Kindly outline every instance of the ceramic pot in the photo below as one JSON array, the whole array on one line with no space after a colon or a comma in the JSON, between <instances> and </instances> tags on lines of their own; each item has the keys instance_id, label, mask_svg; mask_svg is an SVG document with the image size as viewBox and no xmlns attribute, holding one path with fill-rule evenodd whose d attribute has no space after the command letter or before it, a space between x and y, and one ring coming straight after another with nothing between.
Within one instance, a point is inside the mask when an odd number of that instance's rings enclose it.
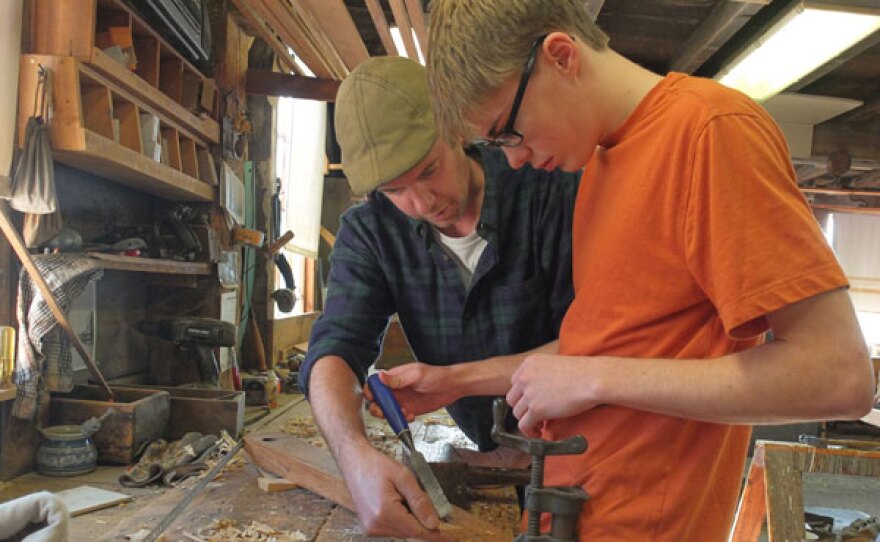
<instances>
[{"instance_id":1,"label":"ceramic pot","mask_svg":"<svg viewBox=\"0 0 880 542\"><path fill-rule=\"evenodd\" d=\"M39 473L49 476L70 476L88 473L95 469L97 462L97 450L90 437L99 430L104 420L115 412L111 408L98 418L93 417L80 425L61 425L39 429L44 438L37 450L36 464Z\"/></svg>"},{"instance_id":2,"label":"ceramic pot","mask_svg":"<svg viewBox=\"0 0 880 542\"><path fill-rule=\"evenodd\" d=\"M85 435L79 425L63 425L41 429L44 439L38 448L36 461L38 473L49 476L70 476L88 473L95 469L97 461L97 451L90 437Z\"/></svg>"}]
</instances>

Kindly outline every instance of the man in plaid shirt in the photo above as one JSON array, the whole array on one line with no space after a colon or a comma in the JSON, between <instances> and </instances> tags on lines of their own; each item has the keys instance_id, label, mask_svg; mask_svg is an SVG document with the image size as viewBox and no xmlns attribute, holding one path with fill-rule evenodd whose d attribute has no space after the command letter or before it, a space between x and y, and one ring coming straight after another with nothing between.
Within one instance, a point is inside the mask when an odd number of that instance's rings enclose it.
<instances>
[{"instance_id":1,"label":"man in plaid shirt","mask_svg":"<svg viewBox=\"0 0 880 542\"><path fill-rule=\"evenodd\" d=\"M341 85L336 100L336 130L343 155L343 166L354 193L367 195L367 201L345 212L331 257L328 296L322 316L315 322L301 373L301 386L309 396L314 416L344 475L366 534L426 538L424 528L433 529L438 521L429 501L408 469L374 449L367 439L360 413L363 402L361 391L368 370L377 358L390 317L395 313L419 362L394 368L380 376L395 392L408 418L445 407L461 428L483 451L493 450L491 400L507 391L512 374L528 350L554 351L560 323L573 297L571 274L571 220L579 176L558 171L510 168L501 152L484 148L467 150L437 137L424 68L406 58L386 57L365 60Z\"/></svg>"}]
</instances>

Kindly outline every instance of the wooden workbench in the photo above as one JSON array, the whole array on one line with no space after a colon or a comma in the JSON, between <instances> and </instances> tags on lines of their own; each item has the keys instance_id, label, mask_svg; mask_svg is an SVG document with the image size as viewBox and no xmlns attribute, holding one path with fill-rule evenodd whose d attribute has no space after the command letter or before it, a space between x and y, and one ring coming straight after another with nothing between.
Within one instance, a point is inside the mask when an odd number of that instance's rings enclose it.
<instances>
[{"instance_id":1,"label":"wooden workbench","mask_svg":"<svg viewBox=\"0 0 880 542\"><path fill-rule=\"evenodd\" d=\"M209 540L209 528L215 519L228 520L243 528L255 522L290 534L295 538L318 542L355 542L368 540L360 532L355 514L304 489L296 489L267 493L259 489L257 481L262 475L241 451L241 459L235 461L193 501L171 526L162 540L177 541ZM46 478L33 473L14 480L0 489L0 501L43 489L56 491L86 484L133 495L133 502L72 518L69 542L121 542L137 532L150 529L159 523L196 483L195 479L187 480L182 487L170 489L151 486L144 488L122 488L116 481L123 469L119 467L99 467L97 471L84 476L67 478ZM315 443L321 440L312 423L308 404L298 395L283 395L280 408L252 424L249 429L260 432L285 431ZM519 522L515 496L512 490L504 494L494 493L490 499L475 502L470 511L509 533L512 540ZM466 442L460 431L444 421L444 417L435 414L412 425L415 436L421 447L437 447L446 442L462 447ZM396 446L385 421L368 417L368 432L380 449ZM254 412L247 412L246 418L255 418Z\"/></svg>"}]
</instances>

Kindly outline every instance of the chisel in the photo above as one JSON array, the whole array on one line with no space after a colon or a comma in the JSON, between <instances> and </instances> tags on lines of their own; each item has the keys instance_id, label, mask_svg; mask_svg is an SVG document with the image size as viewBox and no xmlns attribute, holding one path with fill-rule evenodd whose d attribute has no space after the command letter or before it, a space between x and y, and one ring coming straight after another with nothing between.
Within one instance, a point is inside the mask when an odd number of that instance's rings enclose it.
<instances>
[{"instance_id":1,"label":"chisel","mask_svg":"<svg viewBox=\"0 0 880 542\"><path fill-rule=\"evenodd\" d=\"M416 450L411 431L400 407L392 392L380 379L378 374L374 374L369 377L367 382L373 396L373 401L377 403L395 434L402 443L410 458L410 465L414 473L433 504L439 518L449 518L452 512L452 507L442 490L438 481L422 454Z\"/></svg>"}]
</instances>

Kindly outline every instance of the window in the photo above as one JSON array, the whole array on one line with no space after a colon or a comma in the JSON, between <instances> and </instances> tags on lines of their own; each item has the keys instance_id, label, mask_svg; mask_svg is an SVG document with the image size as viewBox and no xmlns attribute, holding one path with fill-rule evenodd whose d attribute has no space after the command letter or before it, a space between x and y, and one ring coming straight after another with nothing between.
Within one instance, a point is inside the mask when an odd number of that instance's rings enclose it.
<instances>
[{"instance_id":1,"label":"window","mask_svg":"<svg viewBox=\"0 0 880 542\"><path fill-rule=\"evenodd\" d=\"M282 313L275 307L275 318L304 313L303 299L307 289L313 282L312 278L307 276L306 268L312 268L306 260L318 257L320 222L325 168L326 105L322 102L279 97L276 112L276 176L281 179L281 234L289 230L294 233L294 238L282 251L291 265L296 285L297 303L292 313ZM280 274L276 272L276 287L284 288L284 282Z\"/></svg>"}]
</instances>

